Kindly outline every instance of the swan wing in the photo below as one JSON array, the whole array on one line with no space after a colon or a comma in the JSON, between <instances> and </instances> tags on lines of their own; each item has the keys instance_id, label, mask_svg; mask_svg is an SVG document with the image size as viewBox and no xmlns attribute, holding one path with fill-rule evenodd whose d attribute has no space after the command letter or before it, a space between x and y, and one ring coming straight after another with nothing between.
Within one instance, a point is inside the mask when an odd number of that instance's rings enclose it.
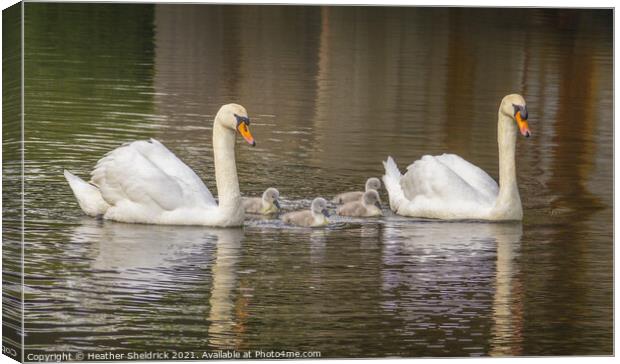
<instances>
[{"instance_id":1,"label":"swan wing","mask_svg":"<svg viewBox=\"0 0 620 364\"><path fill-rule=\"evenodd\" d=\"M435 158L459 176L473 188L478 192L488 198L495 199L499 192L498 184L485 171L455 154L443 154Z\"/></svg>"},{"instance_id":2,"label":"swan wing","mask_svg":"<svg viewBox=\"0 0 620 364\"><path fill-rule=\"evenodd\" d=\"M149 142L145 141L140 141L134 142L142 154L165 173L173 178L182 185L184 191L192 197L207 205L217 205L215 199L202 180L191 168L184 163L173 153L169 150L160 142L155 139L151 138Z\"/></svg>"},{"instance_id":3,"label":"swan wing","mask_svg":"<svg viewBox=\"0 0 620 364\"><path fill-rule=\"evenodd\" d=\"M126 200L145 206L167 210L172 210L182 207L193 207L217 204L204 184L192 170L160 143L153 139L150 141L138 141L126 144L106 154L97 164L92 173L92 182L100 188L102 196L108 203L113 204Z\"/></svg>"},{"instance_id":4,"label":"swan wing","mask_svg":"<svg viewBox=\"0 0 620 364\"><path fill-rule=\"evenodd\" d=\"M413 201L417 198L427 202L431 205L434 203L438 204L432 208L444 209L450 206L457 206L465 204L477 204L488 203L489 201L486 195L481 194L460 175L447 165L443 163L441 159L437 157L427 155L416 161L407 168L407 171L401 180L401 186L406 198Z\"/></svg>"}]
</instances>

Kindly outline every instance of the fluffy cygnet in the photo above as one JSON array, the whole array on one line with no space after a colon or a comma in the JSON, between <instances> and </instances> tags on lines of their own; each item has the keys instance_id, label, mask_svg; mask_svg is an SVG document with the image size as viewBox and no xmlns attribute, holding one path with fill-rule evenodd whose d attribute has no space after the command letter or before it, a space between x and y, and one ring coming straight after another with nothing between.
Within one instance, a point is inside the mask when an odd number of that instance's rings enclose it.
<instances>
[{"instance_id":1,"label":"fluffy cygnet","mask_svg":"<svg viewBox=\"0 0 620 364\"><path fill-rule=\"evenodd\" d=\"M276 213L280 210L279 197L279 191L274 188L268 188L264 192L260 198L259 197L243 198L243 205L246 213L257 214L271 214Z\"/></svg>"},{"instance_id":2,"label":"fluffy cygnet","mask_svg":"<svg viewBox=\"0 0 620 364\"><path fill-rule=\"evenodd\" d=\"M361 201L364 192L360 191L356 191L352 192L348 192L342 193L338 195L333 198L332 202L339 204L343 204L355 201ZM373 190L378 191L381 187L381 183L378 178L372 177L367 180L365 186L365 191Z\"/></svg>"},{"instance_id":3,"label":"fluffy cygnet","mask_svg":"<svg viewBox=\"0 0 620 364\"><path fill-rule=\"evenodd\" d=\"M310 209L306 210L292 212L284 214L281 218L285 223L305 227L314 227L326 225L329 223L329 214L327 210L327 203L325 199L319 197L313 200Z\"/></svg>"},{"instance_id":4,"label":"fluffy cygnet","mask_svg":"<svg viewBox=\"0 0 620 364\"><path fill-rule=\"evenodd\" d=\"M359 217L370 217L381 216L382 212L378 193L374 190L369 190L363 194L363 196L361 200L350 202L342 206L337 209L337 214L344 216Z\"/></svg>"}]
</instances>

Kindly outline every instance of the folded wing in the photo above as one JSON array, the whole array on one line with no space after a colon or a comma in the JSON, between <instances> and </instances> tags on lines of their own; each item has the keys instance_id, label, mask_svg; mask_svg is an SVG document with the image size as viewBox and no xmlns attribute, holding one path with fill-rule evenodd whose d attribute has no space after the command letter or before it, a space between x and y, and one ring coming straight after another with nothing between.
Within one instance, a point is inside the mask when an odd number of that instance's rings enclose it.
<instances>
[{"instance_id":1,"label":"folded wing","mask_svg":"<svg viewBox=\"0 0 620 364\"><path fill-rule=\"evenodd\" d=\"M408 167L408 171L401 180L401 185L407 199L413 200L418 196L423 196L428 199L449 204L455 204L469 202L473 202L491 204L498 192L497 184L483 171L477 167L457 156L453 155L431 156L427 155L418 160Z\"/></svg>"},{"instance_id":2,"label":"folded wing","mask_svg":"<svg viewBox=\"0 0 620 364\"><path fill-rule=\"evenodd\" d=\"M103 198L111 205L115 205L125 200L158 209L171 210L182 207L199 207L216 206L215 199L199 177L186 165L162 144L154 139L149 141L136 141L122 146L108 153L99 161L91 174L92 178L92 183L99 187Z\"/></svg>"}]
</instances>

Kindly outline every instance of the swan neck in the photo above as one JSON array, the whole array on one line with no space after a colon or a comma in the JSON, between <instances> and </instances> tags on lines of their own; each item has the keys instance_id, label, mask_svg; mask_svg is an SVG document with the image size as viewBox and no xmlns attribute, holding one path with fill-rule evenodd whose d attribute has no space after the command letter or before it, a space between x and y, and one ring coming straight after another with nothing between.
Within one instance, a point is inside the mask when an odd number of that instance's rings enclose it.
<instances>
[{"instance_id":1,"label":"swan neck","mask_svg":"<svg viewBox=\"0 0 620 364\"><path fill-rule=\"evenodd\" d=\"M231 213L240 209L241 203L241 196L240 192L236 166L235 151L235 132L221 125L216 117L213 132L213 138L214 160L216 180L219 202L219 207L225 211L230 209Z\"/></svg>"},{"instance_id":2,"label":"swan neck","mask_svg":"<svg viewBox=\"0 0 620 364\"><path fill-rule=\"evenodd\" d=\"M517 131L518 133L516 122L510 117L504 114L500 111L498 118L498 137L499 159L499 192L496 205L503 207L504 209L511 210L516 212L521 211L521 203L517 184L515 158Z\"/></svg>"}]
</instances>

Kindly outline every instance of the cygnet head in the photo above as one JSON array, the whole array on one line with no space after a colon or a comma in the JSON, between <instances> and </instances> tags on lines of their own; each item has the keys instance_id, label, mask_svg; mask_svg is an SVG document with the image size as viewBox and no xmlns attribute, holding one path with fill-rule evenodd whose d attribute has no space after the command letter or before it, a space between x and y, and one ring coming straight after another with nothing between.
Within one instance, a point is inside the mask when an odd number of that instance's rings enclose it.
<instances>
[{"instance_id":1,"label":"cygnet head","mask_svg":"<svg viewBox=\"0 0 620 364\"><path fill-rule=\"evenodd\" d=\"M506 115L515 120L521 134L526 137L530 137L531 134L527 120L528 118L528 112L526 103L524 99L521 95L517 94L511 94L504 97L501 103L500 108L500 112Z\"/></svg>"},{"instance_id":2,"label":"cygnet head","mask_svg":"<svg viewBox=\"0 0 620 364\"><path fill-rule=\"evenodd\" d=\"M379 179L374 177L371 177L373 178L369 178L366 182L365 189L365 191L373 190L378 191L381 187L381 183Z\"/></svg>"},{"instance_id":3,"label":"cygnet head","mask_svg":"<svg viewBox=\"0 0 620 364\"><path fill-rule=\"evenodd\" d=\"M269 205L273 205L278 209L280 209L279 198L279 191L275 188L269 188L264 191L264 192L261 199Z\"/></svg>"},{"instance_id":4,"label":"cygnet head","mask_svg":"<svg viewBox=\"0 0 620 364\"><path fill-rule=\"evenodd\" d=\"M325 199L320 197L313 199L311 206L311 210L314 216L315 215L319 215L321 214L325 216L325 217L329 217L329 213L327 209L327 203Z\"/></svg>"},{"instance_id":5,"label":"cygnet head","mask_svg":"<svg viewBox=\"0 0 620 364\"><path fill-rule=\"evenodd\" d=\"M367 206L371 206L373 205L380 209L381 209L380 198L376 190L369 190L364 193L363 198L363 204Z\"/></svg>"},{"instance_id":6,"label":"cygnet head","mask_svg":"<svg viewBox=\"0 0 620 364\"><path fill-rule=\"evenodd\" d=\"M215 122L227 128L239 133L250 145L255 146L256 143L249 129L250 121L246 109L242 106L237 104L231 103L222 106L215 117Z\"/></svg>"}]
</instances>

